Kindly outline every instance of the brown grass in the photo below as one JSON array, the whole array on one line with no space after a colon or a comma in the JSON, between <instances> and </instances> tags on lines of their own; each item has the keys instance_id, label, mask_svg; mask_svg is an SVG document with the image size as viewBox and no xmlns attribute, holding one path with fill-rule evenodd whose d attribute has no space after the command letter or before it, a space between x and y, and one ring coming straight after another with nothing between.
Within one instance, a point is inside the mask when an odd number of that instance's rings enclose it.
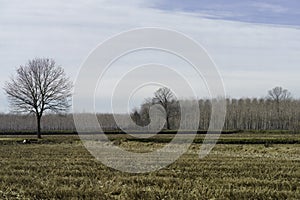
<instances>
[{"instance_id":1,"label":"brown grass","mask_svg":"<svg viewBox=\"0 0 300 200\"><path fill-rule=\"evenodd\" d=\"M13 142L9 143L7 137L0 146L0 199L182 199L186 200L191 199L300 199L300 144L273 144L269 145L259 144L218 144L209 156L201 160L197 157L200 144L193 144L185 155L167 168L155 172L144 174L128 174L108 168L93 158L76 137L68 136L53 137L47 136L40 143L24 145ZM132 151L143 152L162 147L164 143L149 143L124 140L119 146Z\"/></svg>"}]
</instances>

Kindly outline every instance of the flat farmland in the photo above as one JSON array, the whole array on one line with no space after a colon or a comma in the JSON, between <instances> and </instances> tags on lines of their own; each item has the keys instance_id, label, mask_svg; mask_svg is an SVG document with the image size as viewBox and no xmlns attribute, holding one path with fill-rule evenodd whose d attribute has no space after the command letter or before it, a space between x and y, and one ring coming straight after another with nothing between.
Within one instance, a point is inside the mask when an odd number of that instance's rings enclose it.
<instances>
[{"instance_id":1,"label":"flat farmland","mask_svg":"<svg viewBox=\"0 0 300 200\"><path fill-rule=\"evenodd\" d=\"M0 141L0 199L186 199L300 199L300 136L296 134L262 134L245 133L237 134L222 135L219 142L208 156L203 159L199 159L199 151L204 135L197 136L195 142L183 156L175 162L162 170L144 174L130 174L118 171L107 167L95 159L84 147L78 136L44 136L42 140L34 141L30 144L21 144L22 139L34 137L32 136L1 136ZM132 152L148 152L162 147L172 139L173 135L161 135L148 139L138 139L121 135L108 135L121 147Z\"/></svg>"}]
</instances>

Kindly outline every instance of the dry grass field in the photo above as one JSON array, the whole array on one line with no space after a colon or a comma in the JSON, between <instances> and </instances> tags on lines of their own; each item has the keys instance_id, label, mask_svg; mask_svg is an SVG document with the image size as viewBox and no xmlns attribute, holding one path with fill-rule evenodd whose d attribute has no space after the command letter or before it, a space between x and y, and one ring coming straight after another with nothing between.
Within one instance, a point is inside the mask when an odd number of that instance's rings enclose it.
<instances>
[{"instance_id":1,"label":"dry grass field","mask_svg":"<svg viewBox=\"0 0 300 200\"><path fill-rule=\"evenodd\" d=\"M193 144L187 153L174 163L162 170L145 174L130 174L121 172L108 168L93 158L83 146L77 136L45 136L42 140L29 144L19 144L24 136L16 137L3 137L0 141L0 199L175 199L294 199L300 199L300 144L296 142L288 142L286 145L284 141L299 141L299 135L258 135L237 134L221 136L221 143L216 145L210 155L200 160L198 154L201 144ZM118 136L110 136L114 139L120 140L120 146L126 149L137 152L149 151L162 147L169 136L159 136L158 140L144 141L131 140ZM238 144L238 141L252 141L250 138L257 142L251 142ZM272 141L267 143L259 142L259 139ZM201 135L197 140L201 141Z\"/></svg>"}]
</instances>

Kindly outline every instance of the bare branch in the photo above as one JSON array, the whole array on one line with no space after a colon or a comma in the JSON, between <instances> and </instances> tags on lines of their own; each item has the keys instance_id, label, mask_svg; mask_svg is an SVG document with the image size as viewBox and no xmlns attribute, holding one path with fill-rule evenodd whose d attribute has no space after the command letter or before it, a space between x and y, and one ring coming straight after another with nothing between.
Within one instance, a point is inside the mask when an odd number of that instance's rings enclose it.
<instances>
[{"instance_id":1,"label":"bare branch","mask_svg":"<svg viewBox=\"0 0 300 200\"><path fill-rule=\"evenodd\" d=\"M9 102L10 106L13 111L22 112L26 112L35 113L39 122L45 111L60 112L67 111L70 106L70 99L71 95L72 83L66 76L63 69L59 66L58 67L53 59L43 58L36 58L38 59L30 60L25 66L21 66L17 69L17 73L16 77L12 77L10 81L5 83L4 89L8 97Z\"/></svg>"}]
</instances>

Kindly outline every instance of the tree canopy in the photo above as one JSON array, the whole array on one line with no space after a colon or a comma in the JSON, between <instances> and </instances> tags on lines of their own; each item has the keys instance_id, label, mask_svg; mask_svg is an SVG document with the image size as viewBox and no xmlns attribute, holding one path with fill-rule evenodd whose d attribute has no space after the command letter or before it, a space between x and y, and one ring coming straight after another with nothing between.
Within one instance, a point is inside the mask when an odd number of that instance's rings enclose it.
<instances>
[{"instance_id":1,"label":"tree canopy","mask_svg":"<svg viewBox=\"0 0 300 200\"><path fill-rule=\"evenodd\" d=\"M24 66L20 66L17 70L16 76L11 77L10 81L5 83L4 89L8 97L10 107L14 112L29 113L33 113L36 115L37 123L37 134L38 138L41 138L41 127L40 123L43 115L46 111L57 112L66 112L70 106L70 102L72 83L66 75L62 67L58 66L53 59L43 58L37 58L30 61Z\"/></svg>"}]
</instances>

